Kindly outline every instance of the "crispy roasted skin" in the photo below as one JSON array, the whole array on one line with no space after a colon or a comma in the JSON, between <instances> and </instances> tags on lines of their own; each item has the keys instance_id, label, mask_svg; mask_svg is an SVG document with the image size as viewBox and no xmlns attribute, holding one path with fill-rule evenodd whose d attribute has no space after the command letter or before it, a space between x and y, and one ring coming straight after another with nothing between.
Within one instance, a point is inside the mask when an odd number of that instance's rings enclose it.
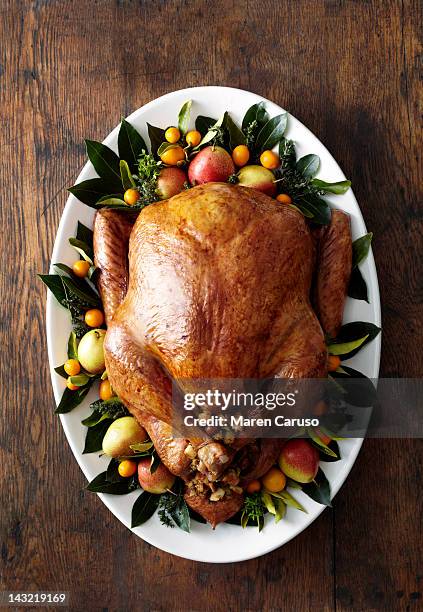
<instances>
[{"instance_id":1,"label":"crispy roasted skin","mask_svg":"<svg viewBox=\"0 0 423 612\"><path fill-rule=\"evenodd\" d=\"M275 205L274 200L252 189L217 183L210 183L193 188L166 201L150 205L141 212L132 231L129 248L129 287L125 298L112 319L105 341L106 364L110 379L119 396L136 410L146 411L169 424L172 418L169 379L217 378L313 377L326 375L326 351L322 330L309 300L313 268L313 239L303 216L292 208Z\"/></svg>"},{"instance_id":2,"label":"crispy roasted skin","mask_svg":"<svg viewBox=\"0 0 423 612\"><path fill-rule=\"evenodd\" d=\"M224 522L230 518L240 510L243 504L243 495L235 493L232 493L230 497L226 497L221 500L213 502L208 499L205 495L191 495L189 491L184 494L184 498L189 506L196 512L205 518L211 525L214 528L220 523Z\"/></svg>"},{"instance_id":3,"label":"crispy roasted skin","mask_svg":"<svg viewBox=\"0 0 423 612\"><path fill-rule=\"evenodd\" d=\"M254 455L249 458L248 467L241 472L242 481L246 482L260 478L276 463L282 449L285 439L262 439L257 441L255 452L250 454Z\"/></svg>"},{"instance_id":4,"label":"crispy roasted skin","mask_svg":"<svg viewBox=\"0 0 423 612\"><path fill-rule=\"evenodd\" d=\"M96 263L100 271L98 286L103 299L107 322L111 321L118 307L125 297L128 284L128 258L129 236L136 217L120 211L104 209L97 213L94 225L94 246ZM134 409L127 403L128 408L147 431L161 460L173 474L189 482L193 475L190 458L185 452L189 442L186 438L174 436L172 426L158 419L149 413ZM215 526L236 513L242 504L242 495L234 494L218 503L209 501L205 495L199 495L194 492L189 495L188 503ZM199 452L213 476L215 467L213 461L223 454L233 457L237 449L248 443L247 439L235 440L233 449L226 449L222 444L211 442L210 447L204 439L193 442L197 448L201 448ZM216 448L220 449L220 455L212 450ZM210 462L206 461L206 456L210 456Z\"/></svg>"},{"instance_id":5,"label":"crispy roasted skin","mask_svg":"<svg viewBox=\"0 0 423 612\"><path fill-rule=\"evenodd\" d=\"M95 245L96 263L100 269L100 289L105 305L108 328L105 344L106 365L112 385L120 397L148 432L161 459L173 473L188 481L192 476L189 457L185 453L189 440L172 437L171 379L210 378L325 377L327 355L321 326L310 303L311 284L315 265L315 245L312 233L302 215L254 190L223 184L207 184L189 190L167 201L150 205L140 213L131 234L132 220L116 211L99 211L95 224ZM219 457L227 453L230 462L242 453L256 457L256 464L240 474L244 482L262 476L276 460L283 442L278 440L246 441L247 446L237 452L237 439L232 448L213 442L199 442L195 447L209 464L209 476L218 478ZM341 319L346 290L345 279L349 274L342 273L333 264L333 242L340 233L336 214L334 226L319 232L317 256L325 274L317 275L314 293L320 316L333 320L340 307L324 309L329 276L334 274L336 289L330 293L329 299L342 302ZM235 493L217 502L210 502L206 495L191 493L186 494L187 503L214 526L236 513L242 504L242 496ZM129 241L129 269L127 255Z\"/></svg>"},{"instance_id":6,"label":"crispy roasted skin","mask_svg":"<svg viewBox=\"0 0 423 612\"><path fill-rule=\"evenodd\" d=\"M190 458L184 453L189 443L187 439L174 437L172 426L159 420L146 412L140 414L138 419L149 435L161 460L173 474L187 480L191 476Z\"/></svg>"},{"instance_id":7,"label":"crispy roasted skin","mask_svg":"<svg viewBox=\"0 0 423 612\"><path fill-rule=\"evenodd\" d=\"M338 333L342 323L343 314L350 276L352 263L352 245L349 215L339 210L332 210L331 221L330 225L322 227L318 231L316 273L314 287L313 304L324 332L334 338Z\"/></svg>"},{"instance_id":8,"label":"crispy roasted skin","mask_svg":"<svg viewBox=\"0 0 423 612\"><path fill-rule=\"evenodd\" d=\"M95 263L99 270L99 280L98 285L101 296L107 325L109 324L113 315L125 297L128 289L128 260L129 238L136 218L136 214L110 209L103 209L96 214L94 225L94 243Z\"/></svg>"},{"instance_id":9,"label":"crispy roasted skin","mask_svg":"<svg viewBox=\"0 0 423 612\"><path fill-rule=\"evenodd\" d=\"M129 277L128 255L130 234L136 219L138 215L112 209L103 209L97 212L94 223L94 242L95 264L99 270L98 287L101 295L107 323L110 323L118 307L122 302L127 293ZM146 430L154 444L160 458L172 473L178 476L186 478L190 472L190 460L184 452L188 444L188 440L181 438L172 438L172 426L157 419L147 412L143 412L136 410L136 415L140 423ZM129 410L132 406L128 405Z\"/></svg>"}]
</instances>

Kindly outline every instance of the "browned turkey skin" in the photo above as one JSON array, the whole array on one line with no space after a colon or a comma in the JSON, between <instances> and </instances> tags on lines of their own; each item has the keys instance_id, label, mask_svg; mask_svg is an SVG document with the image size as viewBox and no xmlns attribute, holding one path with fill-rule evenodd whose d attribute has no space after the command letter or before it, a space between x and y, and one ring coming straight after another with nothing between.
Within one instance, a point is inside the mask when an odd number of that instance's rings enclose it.
<instances>
[{"instance_id":1,"label":"browned turkey skin","mask_svg":"<svg viewBox=\"0 0 423 612\"><path fill-rule=\"evenodd\" d=\"M172 436L171 378L208 378L323 377L327 375L327 355L323 332L335 335L341 324L351 264L351 240L348 215L333 210L331 226L313 232L301 214L252 189L217 183L209 183L186 191L166 201L153 204L144 209L135 221L124 213L108 209L97 212L94 229L95 264L100 268L99 286L108 326L105 344L106 367L112 386L131 412L147 430L161 459L171 472L186 480L186 502L214 526L236 513L243 503L241 484L263 475L277 459L283 440L236 440L226 444L212 440L189 440Z\"/></svg>"}]
</instances>

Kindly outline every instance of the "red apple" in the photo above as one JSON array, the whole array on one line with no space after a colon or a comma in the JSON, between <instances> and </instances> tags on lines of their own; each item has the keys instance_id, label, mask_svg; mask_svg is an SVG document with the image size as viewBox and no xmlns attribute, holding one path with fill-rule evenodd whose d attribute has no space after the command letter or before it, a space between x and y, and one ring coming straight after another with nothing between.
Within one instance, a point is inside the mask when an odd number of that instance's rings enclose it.
<instances>
[{"instance_id":1,"label":"red apple","mask_svg":"<svg viewBox=\"0 0 423 612\"><path fill-rule=\"evenodd\" d=\"M303 439L292 439L287 442L283 448L279 460L279 466L286 476L300 483L308 483L314 480L318 470L319 464L319 452L309 442Z\"/></svg>"},{"instance_id":2,"label":"red apple","mask_svg":"<svg viewBox=\"0 0 423 612\"><path fill-rule=\"evenodd\" d=\"M235 172L235 167L232 159L229 153L221 147L217 146L208 146L200 151L193 159L189 165L188 174L189 180L192 185L195 185L212 182L226 182L229 177Z\"/></svg>"},{"instance_id":3,"label":"red apple","mask_svg":"<svg viewBox=\"0 0 423 612\"><path fill-rule=\"evenodd\" d=\"M155 494L160 494L171 488L175 481L175 477L166 467L163 463L160 463L156 470L152 474L150 470L151 464L151 458L147 457L140 460L138 464L138 478L140 486L146 491Z\"/></svg>"},{"instance_id":4,"label":"red apple","mask_svg":"<svg viewBox=\"0 0 423 612\"><path fill-rule=\"evenodd\" d=\"M162 201L163 200L167 199L183 191L185 182L187 181L186 173L181 168L173 167L166 167L161 170L157 182L157 187L156 191Z\"/></svg>"},{"instance_id":5,"label":"red apple","mask_svg":"<svg viewBox=\"0 0 423 612\"><path fill-rule=\"evenodd\" d=\"M238 184L246 187L250 187L262 192L272 197L276 194L276 189L275 178L273 174L270 170L258 165L250 165L242 168L238 174L239 183Z\"/></svg>"}]
</instances>

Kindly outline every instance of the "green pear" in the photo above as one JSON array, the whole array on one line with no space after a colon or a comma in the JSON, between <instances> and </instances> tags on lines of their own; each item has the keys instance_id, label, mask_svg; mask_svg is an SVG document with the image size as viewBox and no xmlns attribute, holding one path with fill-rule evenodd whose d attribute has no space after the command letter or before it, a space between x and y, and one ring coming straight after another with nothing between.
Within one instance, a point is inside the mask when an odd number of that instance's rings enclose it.
<instances>
[{"instance_id":1,"label":"green pear","mask_svg":"<svg viewBox=\"0 0 423 612\"><path fill-rule=\"evenodd\" d=\"M105 370L105 364L103 346L106 330L102 329L93 329L85 334L80 341L78 348L78 360L83 368L88 372L94 374L99 374Z\"/></svg>"},{"instance_id":2,"label":"green pear","mask_svg":"<svg viewBox=\"0 0 423 612\"><path fill-rule=\"evenodd\" d=\"M146 431L140 426L134 417L126 416L117 419L111 423L103 439L102 447L105 454L111 457L125 456L135 454L131 446L138 443L143 442L147 439Z\"/></svg>"}]
</instances>

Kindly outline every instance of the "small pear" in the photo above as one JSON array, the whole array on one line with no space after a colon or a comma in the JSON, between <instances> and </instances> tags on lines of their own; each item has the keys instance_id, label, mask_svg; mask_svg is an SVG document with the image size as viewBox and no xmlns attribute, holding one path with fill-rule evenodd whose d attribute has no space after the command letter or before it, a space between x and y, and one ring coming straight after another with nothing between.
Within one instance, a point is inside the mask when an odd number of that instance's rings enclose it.
<instances>
[{"instance_id":1,"label":"small pear","mask_svg":"<svg viewBox=\"0 0 423 612\"><path fill-rule=\"evenodd\" d=\"M217 146L207 146L194 156L189 166L188 173L189 180L192 185L197 185L212 182L226 182L231 175L235 173L235 167L231 156L224 148Z\"/></svg>"},{"instance_id":2,"label":"small pear","mask_svg":"<svg viewBox=\"0 0 423 612\"><path fill-rule=\"evenodd\" d=\"M301 439L292 439L287 442L283 448L279 460L279 466L286 476L300 483L309 483L313 481L317 473L319 466L319 454L316 448L311 445L307 440Z\"/></svg>"},{"instance_id":3,"label":"small pear","mask_svg":"<svg viewBox=\"0 0 423 612\"><path fill-rule=\"evenodd\" d=\"M175 481L175 477L166 467L163 463L160 463L157 468L153 473L150 471L151 463L151 457L147 457L140 460L138 464L138 478L140 486L146 491L155 494L160 494L171 488Z\"/></svg>"}]
</instances>

